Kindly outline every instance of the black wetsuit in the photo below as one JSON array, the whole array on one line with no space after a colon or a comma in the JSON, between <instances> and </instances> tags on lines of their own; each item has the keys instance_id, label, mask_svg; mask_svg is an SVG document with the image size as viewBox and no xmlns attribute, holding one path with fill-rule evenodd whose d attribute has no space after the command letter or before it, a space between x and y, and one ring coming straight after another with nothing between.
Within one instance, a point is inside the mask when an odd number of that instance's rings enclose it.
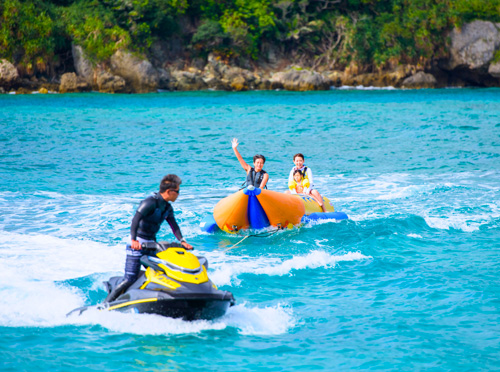
<instances>
[{"instance_id":1,"label":"black wetsuit","mask_svg":"<svg viewBox=\"0 0 500 372\"><path fill-rule=\"evenodd\" d=\"M179 241L183 238L179 227L175 219L173 209L170 203L166 202L160 194L156 194L147 198L141 202L132 221L131 228L131 240L137 240L137 237L147 240L156 240L156 236L164 220L168 222L174 234Z\"/></svg>"},{"instance_id":2,"label":"black wetsuit","mask_svg":"<svg viewBox=\"0 0 500 372\"><path fill-rule=\"evenodd\" d=\"M166 202L160 194L156 193L142 201L137 210L132 221L131 228L131 240L137 240L156 241L156 236L162 224L165 219L169 224L174 234L178 240L182 240L182 235L179 227L175 219L173 209L170 203ZM125 267L125 278L131 285L137 278L140 271L140 257L148 253L141 250L133 250L128 245Z\"/></svg>"},{"instance_id":3,"label":"black wetsuit","mask_svg":"<svg viewBox=\"0 0 500 372\"><path fill-rule=\"evenodd\" d=\"M247 175L246 182L246 186L248 186L252 185L257 188L259 188L260 187L264 176L267 172L263 170L256 172L254 168L252 167L248 173Z\"/></svg>"}]
</instances>

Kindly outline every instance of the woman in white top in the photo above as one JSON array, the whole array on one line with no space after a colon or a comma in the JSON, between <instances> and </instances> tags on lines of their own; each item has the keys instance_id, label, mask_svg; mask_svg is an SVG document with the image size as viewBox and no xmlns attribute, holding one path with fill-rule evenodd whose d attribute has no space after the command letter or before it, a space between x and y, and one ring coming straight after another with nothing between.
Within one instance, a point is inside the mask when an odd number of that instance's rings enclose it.
<instances>
[{"instance_id":1,"label":"woman in white top","mask_svg":"<svg viewBox=\"0 0 500 372\"><path fill-rule=\"evenodd\" d=\"M293 175L296 170L300 170L303 174L304 179L308 179L309 183L309 188L304 189L304 193L313 197L325 213L326 209L324 205L322 197L316 189L314 189L313 177L311 169L304 165L304 155L300 153L294 155L293 161L295 165L290 172L289 178L288 180L290 185L294 180ZM290 193L289 189L285 193Z\"/></svg>"}]
</instances>

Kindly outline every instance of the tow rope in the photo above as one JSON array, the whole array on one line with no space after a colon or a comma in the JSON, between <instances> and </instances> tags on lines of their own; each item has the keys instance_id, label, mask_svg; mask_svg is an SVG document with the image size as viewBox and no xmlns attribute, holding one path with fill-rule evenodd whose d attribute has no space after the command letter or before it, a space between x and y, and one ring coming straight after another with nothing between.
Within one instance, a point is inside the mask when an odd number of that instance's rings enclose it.
<instances>
[{"instance_id":1,"label":"tow rope","mask_svg":"<svg viewBox=\"0 0 500 372\"><path fill-rule=\"evenodd\" d=\"M225 249L225 251L227 251L234 248L246 239L250 237L268 237L272 235L273 235L281 229L278 228L276 229L271 231L267 231L260 233L255 234L251 234L247 235L244 237L239 241L237 243L230 247Z\"/></svg>"}]
</instances>

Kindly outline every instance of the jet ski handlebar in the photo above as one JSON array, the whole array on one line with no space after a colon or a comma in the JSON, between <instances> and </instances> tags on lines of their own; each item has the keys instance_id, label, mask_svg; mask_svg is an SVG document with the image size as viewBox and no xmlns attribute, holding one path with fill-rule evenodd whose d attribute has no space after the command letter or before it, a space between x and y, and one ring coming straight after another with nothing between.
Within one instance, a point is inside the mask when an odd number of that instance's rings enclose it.
<instances>
[{"instance_id":1,"label":"jet ski handlebar","mask_svg":"<svg viewBox=\"0 0 500 372\"><path fill-rule=\"evenodd\" d=\"M180 243L162 242L146 242L141 244L142 249L145 250L153 250L159 252L167 250L169 248L183 248Z\"/></svg>"}]
</instances>

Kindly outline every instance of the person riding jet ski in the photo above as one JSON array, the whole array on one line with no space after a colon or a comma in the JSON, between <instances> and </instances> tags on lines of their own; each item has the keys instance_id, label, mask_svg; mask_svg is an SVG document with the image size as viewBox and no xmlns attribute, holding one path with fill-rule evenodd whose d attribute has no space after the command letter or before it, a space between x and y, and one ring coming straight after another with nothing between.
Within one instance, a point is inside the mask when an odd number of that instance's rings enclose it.
<instances>
[{"instance_id":1,"label":"person riding jet ski","mask_svg":"<svg viewBox=\"0 0 500 372\"><path fill-rule=\"evenodd\" d=\"M114 300L137 280L140 270L140 258L147 252L143 252L141 246L143 243L156 242L156 235L165 219L169 224L174 234L179 241L181 246L188 250L193 250L192 245L188 244L182 236L181 230L175 219L173 209L169 202L175 202L179 194L180 190L181 179L177 175L171 174L167 174L160 182L159 192L153 195L148 197L141 202L133 218L131 226L131 244L127 245L125 269L125 274L122 281L116 285L106 298L104 302L110 302Z\"/></svg>"},{"instance_id":2,"label":"person riding jet ski","mask_svg":"<svg viewBox=\"0 0 500 372\"><path fill-rule=\"evenodd\" d=\"M188 251L194 248L183 239L180 229L175 219L172 207L169 202L174 202L178 197L181 180L177 175L169 174L161 180L159 192L141 202L132 221L131 228L131 244L127 246L127 252L124 277L114 277L105 282L108 292L103 304L96 306L100 310L131 311L137 313L150 313L173 317L180 317L187 320L200 319L212 319L223 315L235 301L232 294L226 291L220 291L207 277L208 262L204 257L197 257ZM156 242L156 235L165 219L180 243ZM68 315L76 312L81 313L90 307L83 307L71 311ZM141 273L141 265L147 269Z\"/></svg>"}]
</instances>

